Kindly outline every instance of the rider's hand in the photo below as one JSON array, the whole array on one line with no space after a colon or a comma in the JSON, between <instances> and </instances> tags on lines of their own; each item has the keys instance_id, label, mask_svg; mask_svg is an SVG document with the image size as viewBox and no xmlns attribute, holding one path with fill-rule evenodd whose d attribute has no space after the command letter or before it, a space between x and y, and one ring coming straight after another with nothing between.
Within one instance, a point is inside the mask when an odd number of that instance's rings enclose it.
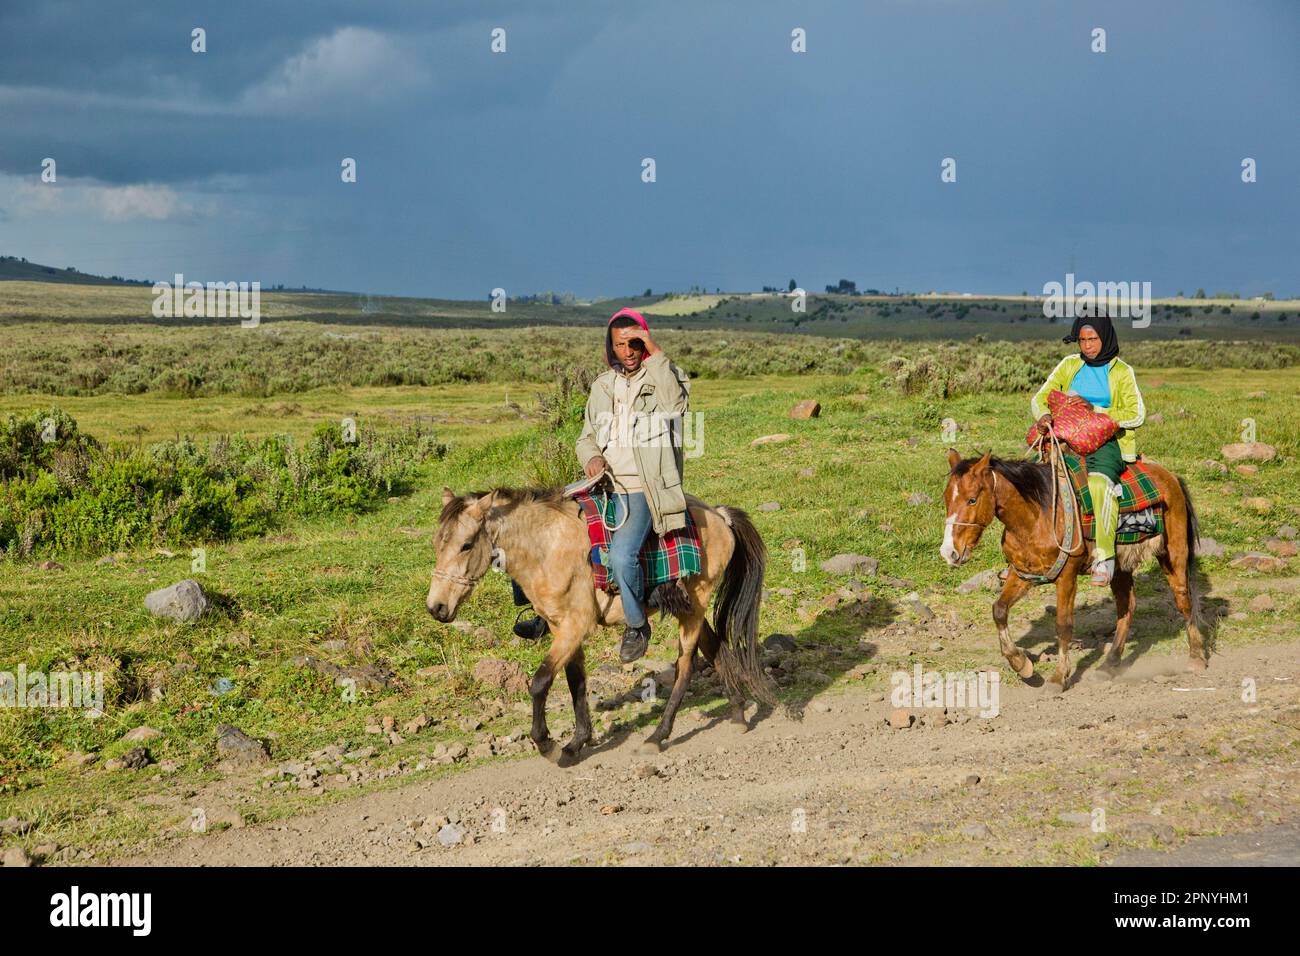
<instances>
[{"instance_id":1,"label":"rider's hand","mask_svg":"<svg viewBox=\"0 0 1300 956\"><path fill-rule=\"evenodd\" d=\"M584 469L587 477L590 478L597 476L607 469L607 463L603 456L598 455L592 457L586 464Z\"/></svg>"},{"instance_id":2,"label":"rider's hand","mask_svg":"<svg viewBox=\"0 0 1300 956\"><path fill-rule=\"evenodd\" d=\"M1052 415L1048 413L1040 417L1037 422L1037 426L1040 433L1046 435L1050 432L1053 421Z\"/></svg>"}]
</instances>

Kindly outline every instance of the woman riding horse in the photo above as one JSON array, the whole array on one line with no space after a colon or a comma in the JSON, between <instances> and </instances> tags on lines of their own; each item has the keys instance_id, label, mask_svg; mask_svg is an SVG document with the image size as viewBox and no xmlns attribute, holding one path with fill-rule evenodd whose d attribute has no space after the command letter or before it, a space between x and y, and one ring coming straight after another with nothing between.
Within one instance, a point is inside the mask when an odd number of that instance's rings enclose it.
<instances>
[{"instance_id":1,"label":"woman riding horse","mask_svg":"<svg viewBox=\"0 0 1300 956\"><path fill-rule=\"evenodd\" d=\"M1048 434L1053 418L1047 410L1046 399L1055 390L1077 393L1099 410L1105 411L1119 426L1117 434L1086 458L1089 488L1096 520L1091 583L1097 586L1109 586L1115 573L1115 541L1118 518L1119 480L1127 462L1137 461L1136 429L1145 421L1145 408L1132 367L1118 358L1119 346L1111 320L1106 316L1076 318L1065 343L1078 342L1080 354L1062 359L1032 399L1031 407L1041 433Z\"/></svg>"}]
</instances>

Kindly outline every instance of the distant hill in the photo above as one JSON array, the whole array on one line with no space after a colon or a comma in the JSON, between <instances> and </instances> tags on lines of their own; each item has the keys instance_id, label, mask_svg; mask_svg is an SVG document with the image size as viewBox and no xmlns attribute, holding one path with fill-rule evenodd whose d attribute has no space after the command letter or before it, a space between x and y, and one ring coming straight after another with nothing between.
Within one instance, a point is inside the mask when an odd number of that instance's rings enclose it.
<instances>
[{"instance_id":1,"label":"distant hill","mask_svg":"<svg viewBox=\"0 0 1300 956\"><path fill-rule=\"evenodd\" d=\"M153 279L129 279L119 276L106 277L81 272L72 267L59 268L26 261L19 257L9 256L0 256L0 281L32 281L86 285L119 286L152 286ZM305 293L344 295L356 295L357 293L341 290L318 289L305 287L289 288L282 285L264 285L263 292L275 291ZM161 277L158 281L173 281L171 275ZM187 281L192 281L194 277L187 277Z\"/></svg>"},{"instance_id":2,"label":"distant hill","mask_svg":"<svg viewBox=\"0 0 1300 956\"><path fill-rule=\"evenodd\" d=\"M131 280L118 276L106 277L83 273L72 268L57 268L27 261L19 257L9 256L0 256L0 281L33 281L90 285L150 285L149 280Z\"/></svg>"}]
</instances>

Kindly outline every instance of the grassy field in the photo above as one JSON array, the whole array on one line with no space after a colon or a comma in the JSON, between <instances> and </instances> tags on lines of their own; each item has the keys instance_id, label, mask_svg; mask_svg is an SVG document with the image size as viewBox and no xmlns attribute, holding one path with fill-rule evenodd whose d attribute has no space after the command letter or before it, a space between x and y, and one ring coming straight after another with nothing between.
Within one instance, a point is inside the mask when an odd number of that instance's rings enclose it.
<instances>
[{"instance_id":1,"label":"grassy field","mask_svg":"<svg viewBox=\"0 0 1300 956\"><path fill-rule=\"evenodd\" d=\"M383 430L411 417L429 417L450 452L420 467L414 490L354 516L292 521L263 539L185 542L207 548L207 570L197 576L217 607L193 626L155 619L141 605L145 593L191 575L188 548L141 547L103 565L96 553L56 555L62 570L47 570L32 561L0 560L0 670L95 669L108 674L109 706L101 719L52 710L0 710L0 813L37 821L41 837L98 852L150 841L161 824L150 797L214 780L216 727L227 722L272 743L279 760L339 741L374 742L363 728L387 714L400 723L421 714L444 719L432 732L390 750L394 759L436 741L471 740L455 719L488 693L471 676L478 659L498 656L534 669L544 649L514 639L508 580L490 573L460 615L468 629L436 624L424 610L441 491L527 484L559 467L576 478L579 466L565 458L577 425L571 419L555 429L538 400L547 383L348 384L246 395L225 391L184 397L148 388L135 395L31 391L7 375L37 351L66 356L97 340L129 346L147 363L162 349L202 349L200 336L239 333L198 327L161 335L153 326L92 321L105 298L76 304L77 289L60 293L39 319L7 317L0 413L28 413L55 401L94 437L138 445L186 434L201 440L232 432L306 436L315 423L354 415L365 427ZM679 364L714 362L693 386L692 407L704 415L704 455L686 462L690 492L750 511L771 552L761 634L814 629L825 666L801 673L785 694L802 699L849 676L834 668L835 650L913 613L903 598L912 592L979 640L953 643L932 664L953 669L1002 664L988 618L989 594L957 595L953 586L983 568L1001 566L996 534L987 534L969 568L952 572L938 557L946 467L940 421L955 418L961 451L1017 455L1028 420L1028 396L1013 385L990 382L987 390L938 388L924 375L912 391L889 358L917 361L917 349L846 336L833 352L821 338L724 330L667 332L660 341ZM1141 431L1141 449L1188 478L1205 535L1225 546L1229 555L1204 561L1222 645L1293 637L1294 595L1281 595L1275 612L1231 616L1266 583L1227 565L1233 555L1262 547L1281 525L1300 524L1294 500L1300 428L1290 410L1300 394L1300 370L1269 345L1241 346L1241 356L1268 355L1268 369L1139 368L1150 424ZM598 315L564 329L498 330L501 340L540 346L526 360L541 366L600 354ZM819 569L820 562L841 551L878 557L881 577L864 582L875 597L866 616L825 614L825 599L846 582ZM1141 578L1137 646L1184 653L1184 640L1157 574ZM307 653L338 663L383 662L401 683L347 702L329 678L290 663ZM1206 465L1240 434L1245 417L1280 455L1248 477ZM141 724L163 732L149 749L169 770L156 775L106 771L102 763L132 747L121 736ZM483 333L377 325L399 351L412 347L410 336L458 336L459 346ZM245 811L251 821L289 812L330 795L256 803ZM590 646L588 668L616 662L613 633L601 633ZM274 375L293 376L302 359L288 348L266 360ZM971 350L1013 354L1020 346L988 342L949 346L959 360ZM789 408L804 397L822 402L820 418L793 422ZM525 719L511 706L487 728L517 734ZM1039 319L1037 352L1045 363L1062 353ZM1026 619L1040 615L1050 596L1040 588L1016 613ZM656 623L653 654L674 642L674 626ZM785 443L753 447L754 437L790 433ZM81 318L68 324L49 321L67 307ZM1246 497L1267 497L1267 508L1244 508ZM352 329L321 323L303 334ZM140 290L108 288L101 295L138 295ZM751 355L729 370L728 353ZM0 286L1 307L18 294ZM92 756L85 765L68 762L73 753ZM287 310L309 307L286 297Z\"/></svg>"}]
</instances>

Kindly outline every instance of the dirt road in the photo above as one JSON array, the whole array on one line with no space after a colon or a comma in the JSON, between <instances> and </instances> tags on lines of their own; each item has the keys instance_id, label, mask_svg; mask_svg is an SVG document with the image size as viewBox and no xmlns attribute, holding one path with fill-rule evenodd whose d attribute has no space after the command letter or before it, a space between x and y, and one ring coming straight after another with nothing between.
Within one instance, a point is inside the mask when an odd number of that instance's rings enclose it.
<instances>
[{"instance_id":1,"label":"dirt road","mask_svg":"<svg viewBox=\"0 0 1300 956\"><path fill-rule=\"evenodd\" d=\"M800 722L779 713L764 716L747 734L725 720L725 712L684 712L671 745L658 756L640 752L644 729L607 736L575 767L563 770L537 756L497 758L461 773L361 796L288 821L174 838L162 850L113 862L174 865L717 864L947 863L970 864L1158 862L1169 848L1190 847L1206 863L1256 845L1266 853L1277 833L1277 856L1295 861L1294 830L1269 828L1296 820L1300 777L1300 643L1237 647L1215 657L1207 674L1193 676L1183 671L1184 657L1146 654L1115 680L1090 671L1063 695L1015 684L1001 686L1000 715L987 720L969 712L914 711L910 729L891 729L885 720L892 706L881 691L858 686L814 699ZM1243 701L1243 680L1254 680L1258 700Z\"/></svg>"}]
</instances>

